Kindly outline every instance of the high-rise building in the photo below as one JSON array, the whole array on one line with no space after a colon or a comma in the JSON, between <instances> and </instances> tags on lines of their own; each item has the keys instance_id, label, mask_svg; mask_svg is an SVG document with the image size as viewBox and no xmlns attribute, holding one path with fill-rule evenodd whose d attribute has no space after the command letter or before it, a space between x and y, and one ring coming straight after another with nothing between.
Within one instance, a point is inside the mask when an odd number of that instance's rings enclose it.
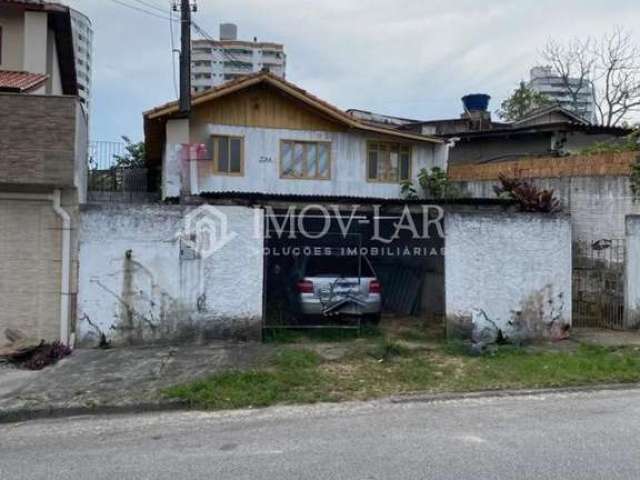
<instances>
[{"instance_id":1,"label":"high-rise building","mask_svg":"<svg viewBox=\"0 0 640 480\"><path fill-rule=\"evenodd\" d=\"M569 89L562 78L554 72L552 68L548 66L536 66L530 70L530 80L528 86L533 90L545 95L551 101L579 115L587 121L592 122L595 120L595 112L593 94L593 83L589 80L583 80L584 84L580 89L580 78L569 78L568 82L572 90L577 91L576 100L572 96Z\"/></svg>"},{"instance_id":2,"label":"high-rise building","mask_svg":"<svg viewBox=\"0 0 640 480\"><path fill-rule=\"evenodd\" d=\"M90 108L92 77L93 33L91 21L87 16L73 9L70 9L72 24L73 39L78 87L79 95L88 112Z\"/></svg>"},{"instance_id":3,"label":"high-rise building","mask_svg":"<svg viewBox=\"0 0 640 480\"><path fill-rule=\"evenodd\" d=\"M226 23L220 25L220 40L204 39L197 39L192 41L192 91L200 92L223 83L251 73L267 70L284 79L286 75L286 55L282 44L267 42L258 42L256 38L252 41L237 40L237 28L235 24Z\"/></svg>"}]
</instances>

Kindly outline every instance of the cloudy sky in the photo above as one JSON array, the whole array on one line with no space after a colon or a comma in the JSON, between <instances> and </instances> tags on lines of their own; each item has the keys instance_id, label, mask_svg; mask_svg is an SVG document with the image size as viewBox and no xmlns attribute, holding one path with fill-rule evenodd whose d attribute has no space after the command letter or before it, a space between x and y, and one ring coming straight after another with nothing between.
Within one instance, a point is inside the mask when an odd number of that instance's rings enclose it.
<instances>
[{"instance_id":1,"label":"cloudy sky","mask_svg":"<svg viewBox=\"0 0 640 480\"><path fill-rule=\"evenodd\" d=\"M598 35L620 25L632 32L640 43L640 2L636 0L318 0L198 0L199 11L193 18L216 38L220 21L238 24L240 38L249 40L256 36L261 40L284 43L288 58L287 79L343 109L358 108L412 118L426 119L458 116L461 110L460 97L466 93L481 92L492 95L491 109L495 110L520 79L527 78L529 68L537 62L540 50L548 38L569 39L576 36ZM142 139L142 111L175 98L169 21L128 8L118 2L140 7L168 18L170 0L66 0L68 4L92 18L95 33L92 127L92 140L117 140L123 133L135 139ZM143 6L144 3L154 5L166 12ZM173 37L179 46L178 28Z\"/></svg>"}]
</instances>

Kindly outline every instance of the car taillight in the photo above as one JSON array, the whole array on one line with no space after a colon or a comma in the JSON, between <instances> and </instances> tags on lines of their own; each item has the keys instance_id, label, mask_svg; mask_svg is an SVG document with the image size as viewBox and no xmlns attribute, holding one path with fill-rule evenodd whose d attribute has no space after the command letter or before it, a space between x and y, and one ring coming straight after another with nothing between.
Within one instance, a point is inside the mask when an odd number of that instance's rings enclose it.
<instances>
[{"instance_id":1,"label":"car taillight","mask_svg":"<svg viewBox=\"0 0 640 480\"><path fill-rule=\"evenodd\" d=\"M299 293L313 293L313 282L308 280L299 280L297 284L297 288Z\"/></svg>"},{"instance_id":2,"label":"car taillight","mask_svg":"<svg viewBox=\"0 0 640 480\"><path fill-rule=\"evenodd\" d=\"M379 281L375 280L374 280L369 283L369 293L381 293L381 285Z\"/></svg>"}]
</instances>

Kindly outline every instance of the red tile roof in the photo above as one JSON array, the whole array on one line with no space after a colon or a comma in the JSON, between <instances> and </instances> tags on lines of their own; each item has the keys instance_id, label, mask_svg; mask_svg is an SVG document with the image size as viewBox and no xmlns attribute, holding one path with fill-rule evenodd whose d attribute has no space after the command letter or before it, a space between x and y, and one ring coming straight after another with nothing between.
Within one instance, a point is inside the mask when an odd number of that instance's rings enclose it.
<instances>
[{"instance_id":1,"label":"red tile roof","mask_svg":"<svg viewBox=\"0 0 640 480\"><path fill-rule=\"evenodd\" d=\"M49 77L47 74L40 74L17 71L10 71L0 70L0 91L6 91L22 93L26 93L38 88L44 84Z\"/></svg>"}]
</instances>

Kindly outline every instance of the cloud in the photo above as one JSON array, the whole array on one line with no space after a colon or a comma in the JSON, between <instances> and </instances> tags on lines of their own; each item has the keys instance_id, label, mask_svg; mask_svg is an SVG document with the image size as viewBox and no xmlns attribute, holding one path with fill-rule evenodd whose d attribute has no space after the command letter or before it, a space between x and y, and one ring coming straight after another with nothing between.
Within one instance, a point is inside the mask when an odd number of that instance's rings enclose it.
<instances>
[{"instance_id":1,"label":"cloud","mask_svg":"<svg viewBox=\"0 0 640 480\"><path fill-rule=\"evenodd\" d=\"M448 1L434 0L323 0L198 0L199 10L193 18L211 34L217 37L218 23L228 21L238 24L240 38L284 42L288 58L288 79L341 108L360 108L415 118L442 118L460 115L460 96L470 92L486 92L492 96L492 108L496 110L499 104L538 61L538 52L548 38L566 39L575 36L598 35L620 25L633 32L640 42L640 7L635 0L617 0L613 9L611 2L591 0ZM95 34L92 131L93 139L112 140L124 133L134 138L142 138L142 111L175 97L172 75L169 22L124 7L111 0L69 0L69 4L92 18ZM145 0L165 10L169 14L168 0ZM134 0L122 0L127 3L143 6ZM177 49L179 42L177 28L175 38Z\"/></svg>"}]
</instances>

